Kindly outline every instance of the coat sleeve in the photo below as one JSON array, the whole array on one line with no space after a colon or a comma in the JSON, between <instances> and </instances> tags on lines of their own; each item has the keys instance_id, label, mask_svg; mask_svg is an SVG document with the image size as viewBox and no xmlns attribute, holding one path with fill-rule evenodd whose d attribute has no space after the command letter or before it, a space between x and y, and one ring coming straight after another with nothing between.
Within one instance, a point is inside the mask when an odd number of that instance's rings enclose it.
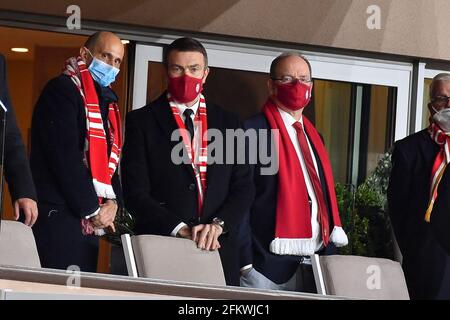
<instances>
[{"instance_id":1,"label":"coat sleeve","mask_svg":"<svg viewBox=\"0 0 450 320\"><path fill-rule=\"evenodd\" d=\"M6 75L6 68L3 56L0 56L0 100L3 102L7 109L6 116L6 127L5 136L4 155L5 177L8 184L12 200L14 201L21 198L28 198L36 200L36 194L29 164L21 134L17 125L13 108L9 96Z\"/></svg>"},{"instance_id":2,"label":"coat sleeve","mask_svg":"<svg viewBox=\"0 0 450 320\"><path fill-rule=\"evenodd\" d=\"M146 145L143 128L139 126L138 117L141 115L135 111L128 114L126 120L125 137L125 141L122 154L121 169L125 206L136 219L136 228L138 233L149 233L169 236L176 226L182 222L175 214L166 208L151 196L153 188L157 188L157 186L151 184L148 174L149 170L146 151Z\"/></svg>"},{"instance_id":3,"label":"coat sleeve","mask_svg":"<svg viewBox=\"0 0 450 320\"><path fill-rule=\"evenodd\" d=\"M83 161L84 136L82 132L86 129L79 126L85 123L85 113L80 96L75 86L67 79L60 77L49 82L38 100L33 118L32 135L36 135L35 139L39 141L39 145L45 156L45 161L70 210L81 217L91 214L98 208L98 199L92 181L91 173Z\"/></svg>"},{"instance_id":4,"label":"coat sleeve","mask_svg":"<svg viewBox=\"0 0 450 320\"><path fill-rule=\"evenodd\" d=\"M235 151L234 149L235 160L232 169L230 181L230 185L227 198L217 212L215 216L221 218L225 223L228 230L237 230L244 222L249 211L254 198L254 187L251 168L247 161L241 165L238 159L238 153L244 150L238 150L235 143ZM237 118L234 127L237 129L242 127ZM249 149L247 145L245 149Z\"/></svg>"},{"instance_id":5,"label":"coat sleeve","mask_svg":"<svg viewBox=\"0 0 450 320\"><path fill-rule=\"evenodd\" d=\"M431 214L430 221L431 226L434 234L442 246L450 256L450 217L449 213L450 203L450 171L448 167L447 167L441 180L440 184L438 188L438 196L434 205L433 210Z\"/></svg>"},{"instance_id":6,"label":"coat sleeve","mask_svg":"<svg viewBox=\"0 0 450 320\"><path fill-rule=\"evenodd\" d=\"M411 215L408 215L408 204L410 200L411 186L412 171L410 167L410 161L407 161L401 149L398 145L395 145L392 157L392 166L387 193L390 218L398 244L402 253L404 254L408 247L408 226L411 222Z\"/></svg>"}]
</instances>

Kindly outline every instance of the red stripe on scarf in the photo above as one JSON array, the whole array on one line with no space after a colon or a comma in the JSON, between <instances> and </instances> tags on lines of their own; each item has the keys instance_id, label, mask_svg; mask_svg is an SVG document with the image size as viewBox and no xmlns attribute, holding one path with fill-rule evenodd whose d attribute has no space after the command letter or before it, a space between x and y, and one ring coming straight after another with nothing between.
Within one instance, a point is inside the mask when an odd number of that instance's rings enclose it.
<instances>
[{"instance_id":1,"label":"red stripe on scarf","mask_svg":"<svg viewBox=\"0 0 450 320\"><path fill-rule=\"evenodd\" d=\"M188 132L171 95L167 92L167 96L170 107L175 120L180 131L185 148L189 156L195 177L199 176L199 182L197 178L196 180L198 205L198 214L200 217L203 213L203 202L206 189L207 177L206 175L207 171L207 147L208 143L207 138L207 112L204 96L200 94L199 105L194 119L194 123L200 123L200 134L201 140L200 153L197 160L194 148L191 143L191 141L188 137ZM195 135L193 141L198 141L198 139Z\"/></svg>"},{"instance_id":2,"label":"red stripe on scarf","mask_svg":"<svg viewBox=\"0 0 450 320\"><path fill-rule=\"evenodd\" d=\"M308 194L303 172L296 152L277 107L269 98L264 107L263 111L271 129L278 129L280 133L280 138L277 145L279 166L278 188L276 218L275 238L294 239L310 239L312 235L310 208L308 200ZM317 131L311 123L303 116L303 124L310 142L316 151L324 173L328 196L334 227L341 227L341 223L339 215L337 201L334 188L334 180L331 166L327 152ZM326 232L322 232L322 237L324 244L328 243L330 233L330 229ZM328 214L323 217L328 220Z\"/></svg>"},{"instance_id":3,"label":"red stripe on scarf","mask_svg":"<svg viewBox=\"0 0 450 320\"><path fill-rule=\"evenodd\" d=\"M428 129L431 137L433 141L434 141L439 145L440 149L437 155L433 164L432 169L430 180L430 193L428 206L425 215L425 221L430 222L433 207L438 195L438 188L442 177L448 164L449 159L447 159L446 152L446 148L450 148L450 138L445 132L441 130L437 124L436 124L431 120L430 125Z\"/></svg>"},{"instance_id":4,"label":"red stripe on scarf","mask_svg":"<svg viewBox=\"0 0 450 320\"><path fill-rule=\"evenodd\" d=\"M69 58L65 63L63 73L69 76L78 89L85 105L87 130L86 134L85 151L85 161L92 175L92 181L100 203L102 203L104 198L116 198L112 186L111 179L117 167L122 145L122 131L120 113L117 103L111 103L108 107L108 118L111 148L111 152L109 156L105 132L101 116L98 98L93 79L83 60L79 56L76 58ZM92 234L94 229L90 221L83 219L81 221L83 234ZM92 123L101 128L91 128Z\"/></svg>"}]
</instances>

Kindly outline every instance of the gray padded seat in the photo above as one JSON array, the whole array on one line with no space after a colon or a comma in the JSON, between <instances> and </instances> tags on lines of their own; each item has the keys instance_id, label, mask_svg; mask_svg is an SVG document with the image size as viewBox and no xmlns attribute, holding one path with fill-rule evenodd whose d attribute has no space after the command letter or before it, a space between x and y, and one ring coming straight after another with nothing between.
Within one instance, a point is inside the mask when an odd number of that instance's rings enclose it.
<instances>
[{"instance_id":1,"label":"gray padded seat","mask_svg":"<svg viewBox=\"0 0 450 320\"><path fill-rule=\"evenodd\" d=\"M16 221L2 220L0 227L0 265L23 266L40 268L41 266L37 249L32 229L22 223Z\"/></svg>"},{"instance_id":2,"label":"gray padded seat","mask_svg":"<svg viewBox=\"0 0 450 320\"><path fill-rule=\"evenodd\" d=\"M214 285L226 285L222 265L218 251L205 251L198 249L193 241L187 239L152 235L131 236L131 241L139 277L187 282L211 284Z\"/></svg>"},{"instance_id":3,"label":"gray padded seat","mask_svg":"<svg viewBox=\"0 0 450 320\"><path fill-rule=\"evenodd\" d=\"M357 256L332 255L330 256L321 256L319 261L323 275L324 282L327 294L364 299L401 300L408 300L409 296L406 283L401 265L397 262L391 260L379 258L373 258Z\"/></svg>"}]
</instances>

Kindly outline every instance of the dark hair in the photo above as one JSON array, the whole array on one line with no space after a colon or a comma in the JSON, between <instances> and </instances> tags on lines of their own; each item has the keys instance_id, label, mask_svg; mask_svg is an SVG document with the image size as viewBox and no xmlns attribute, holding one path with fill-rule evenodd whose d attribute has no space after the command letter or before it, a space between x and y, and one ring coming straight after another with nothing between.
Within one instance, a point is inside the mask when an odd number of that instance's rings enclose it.
<instances>
[{"instance_id":1,"label":"dark hair","mask_svg":"<svg viewBox=\"0 0 450 320\"><path fill-rule=\"evenodd\" d=\"M272 61L270 68L270 78L272 79L276 78L276 69L281 62L286 58L291 56L295 56L299 57L306 62L307 65L309 69L310 75L312 78L312 72L311 65L307 58L300 54L295 52L285 52L280 55Z\"/></svg>"},{"instance_id":2,"label":"dark hair","mask_svg":"<svg viewBox=\"0 0 450 320\"><path fill-rule=\"evenodd\" d=\"M197 52L202 53L203 57L204 57L205 67L207 67L208 63L207 53L205 47L197 40L192 38L186 37L182 37L184 38L179 38L175 40L170 44L164 48L163 61L164 65L168 68L168 59L169 55L172 51L189 52Z\"/></svg>"}]
</instances>

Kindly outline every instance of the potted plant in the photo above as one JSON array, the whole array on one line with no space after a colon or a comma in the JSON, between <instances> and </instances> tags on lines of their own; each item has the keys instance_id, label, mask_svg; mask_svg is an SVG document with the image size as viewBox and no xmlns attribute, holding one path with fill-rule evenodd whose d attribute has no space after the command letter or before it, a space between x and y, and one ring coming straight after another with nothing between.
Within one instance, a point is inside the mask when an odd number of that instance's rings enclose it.
<instances>
[{"instance_id":1,"label":"potted plant","mask_svg":"<svg viewBox=\"0 0 450 320\"><path fill-rule=\"evenodd\" d=\"M387 209L387 196L386 196L391 166L391 153L387 152L380 160L376 168L363 183L356 188L351 185L346 185L336 184L336 193L343 226L347 233L349 240L348 246L339 249L339 254L347 254L394 259L394 249L389 215Z\"/></svg>"}]
</instances>

